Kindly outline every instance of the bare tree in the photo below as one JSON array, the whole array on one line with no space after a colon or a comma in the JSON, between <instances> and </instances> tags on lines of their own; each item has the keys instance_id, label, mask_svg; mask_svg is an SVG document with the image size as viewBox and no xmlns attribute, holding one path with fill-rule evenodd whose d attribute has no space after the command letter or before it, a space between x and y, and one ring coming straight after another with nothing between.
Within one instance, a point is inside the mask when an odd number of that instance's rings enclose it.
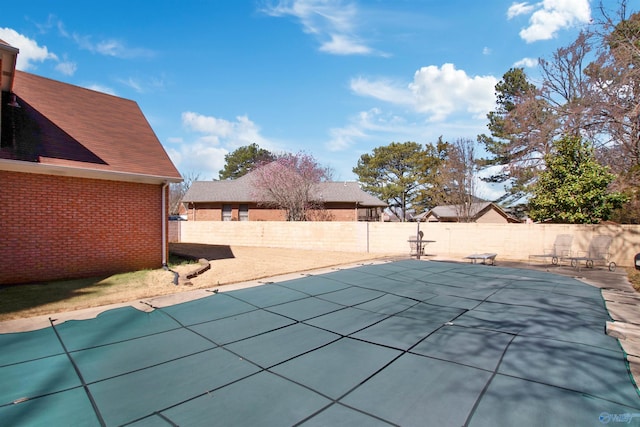
<instances>
[{"instance_id":1,"label":"bare tree","mask_svg":"<svg viewBox=\"0 0 640 427\"><path fill-rule=\"evenodd\" d=\"M584 30L579 33L575 41L568 46L557 49L553 54L550 60L540 59L539 63L543 77L541 95L552 109L557 120L557 127L555 136L562 135L585 136L593 126L594 121L592 92L590 82L584 72L588 65L589 56L593 49L594 33Z\"/></svg>"},{"instance_id":2,"label":"bare tree","mask_svg":"<svg viewBox=\"0 0 640 427\"><path fill-rule=\"evenodd\" d=\"M477 191L476 179L477 165L477 159L475 153L475 142L470 139L459 138L454 143L449 145L447 157L443 171L445 184L448 188L447 194L448 200L448 204L455 206L456 214L460 222L471 222L474 215L473 204L477 199L476 195Z\"/></svg>"},{"instance_id":3,"label":"bare tree","mask_svg":"<svg viewBox=\"0 0 640 427\"><path fill-rule=\"evenodd\" d=\"M618 9L611 11L607 9L600 3L601 18L597 23L601 45L598 57L586 71L600 100L598 112L601 120L601 135L605 137L604 142L597 153L599 161L609 166L616 175L616 179L611 186L614 190L624 192L628 198L628 203L611 217L617 221L629 223L640 223L640 58L640 13L629 14L626 0L618 2Z\"/></svg>"},{"instance_id":4,"label":"bare tree","mask_svg":"<svg viewBox=\"0 0 640 427\"><path fill-rule=\"evenodd\" d=\"M199 173L190 172L183 176L183 181L179 183L174 183L170 184L169 195L169 211L170 215L178 215L180 212L180 207L183 198L193 182L199 180Z\"/></svg>"},{"instance_id":5,"label":"bare tree","mask_svg":"<svg viewBox=\"0 0 640 427\"><path fill-rule=\"evenodd\" d=\"M255 197L261 205L285 210L287 221L306 221L312 219L312 211L315 217L321 216L317 211L323 209L323 203L317 193L317 184L330 179L331 173L329 169L323 167L310 155L304 153L288 154L280 155L275 161L263 165L255 169L252 174Z\"/></svg>"},{"instance_id":6,"label":"bare tree","mask_svg":"<svg viewBox=\"0 0 640 427\"><path fill-rule=\"evenodd\" d=\"M599 56L590 66L587 71L599 101L598 112L602 124L601 133L607 136L604 160L618 173L637 168L640 164L640 13L635 13L627 18L626 1L622 1L616 15L611 15L601 6L603 20L600 24L602 44Z\"/></svg>"},{"instance_id":7,"label":"bare tree","mask_svg":"<svg viewBox=\"0 0 640 427\"><path fill-rule=\"evenodd\" d=\"M584 72L589 54L592 50L593 34L583 30L572 44L557 49L549 59L539 58L539 64L543 78L541 87L530 86L517 95L513 107L504 118L504 129L511 141L508 148L511 157L508 166L509 176L516 179L520 186L516 185L516 190L527 190L527 186L533 182L538 171L544 168L544 159L553 149L553 141L561 135L588 136L598 132L597 119L593 113L594 107L594 100L589 82Z\"/></svg>"}]
</instances>

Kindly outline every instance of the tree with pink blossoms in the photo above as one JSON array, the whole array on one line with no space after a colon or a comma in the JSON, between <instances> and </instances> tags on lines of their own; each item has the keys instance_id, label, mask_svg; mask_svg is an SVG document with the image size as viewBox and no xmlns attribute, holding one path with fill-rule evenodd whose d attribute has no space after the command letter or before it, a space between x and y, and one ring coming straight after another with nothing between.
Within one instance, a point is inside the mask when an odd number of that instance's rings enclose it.
<instances>
[{"instance_id":1,"label":"tree with pink blossoms","mask_svg":"<svg viewBox=\"0 0 640 427\"><path fill-rule=\"evenodd\" d=\"M330 180L331 172L328 168L322 167L313 156L300 152L296 154L290 153L279 155L275 161L264 164L252 171L252 183L254 190L254 197L258 200L260 205L285 210L287 221L306 221L311 219L313 213L323 209L323 204L316 187L318 183Z\"/></svg>"}]
</instances>

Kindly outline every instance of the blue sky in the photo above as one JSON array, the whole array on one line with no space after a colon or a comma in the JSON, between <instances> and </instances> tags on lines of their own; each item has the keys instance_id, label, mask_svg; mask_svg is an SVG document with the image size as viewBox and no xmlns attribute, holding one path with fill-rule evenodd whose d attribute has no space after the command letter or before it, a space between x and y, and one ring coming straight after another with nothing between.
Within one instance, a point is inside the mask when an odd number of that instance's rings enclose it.
<instances>
[{"instance_id":1,"label":"blue sky","mask_svg":"<svg viewBox=\"0 0 640 427\"><path fill-rule=\"evenodd\" d=\"M554 50L569 43L596 14L597 0L545 0L541 2L454 0L310 0L126 1L92 2L91 6L74 1L31 0L4 4L0 16L0 38L20 49L18 69L137 101L160 140L182 174L199 174L201 179L216 179L227 152L254 142L274 152L306 152L333 169L336 180L355 180L352 170L361 154L394 141L435 142L440 135L450 141L486 133L486 113L495 107L494 86L511 66L522 66L535 81L537 57L550 57ZM640 0L629 0L630 10L637 10Z\"/></svg>"}]
</instances>

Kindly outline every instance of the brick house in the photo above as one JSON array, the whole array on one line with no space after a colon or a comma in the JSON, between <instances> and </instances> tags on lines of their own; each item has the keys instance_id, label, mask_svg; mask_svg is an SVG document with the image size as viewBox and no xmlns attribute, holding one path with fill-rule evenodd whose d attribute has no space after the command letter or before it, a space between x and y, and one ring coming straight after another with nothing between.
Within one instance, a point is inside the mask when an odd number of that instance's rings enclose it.
<instances>
[{"instance_id":1,"label":"brick house","mask_svg":"<svg viewBox=\"0 0 640 427\"><path fill-rule=\"evenodd\" d=\"M468 207L469 222L484 223L517 223L522 222L508 214L497 205L491 202L474 202ZM430 222L461 222L461 217L464 216L465 208L461 205L440 205L423 214L418 215L413 218L416 220Z\"/></svg>"},{"instance_id":2,"label":"brick house","mask_svg":"<svg viewBox=\"0 0 640 427\"><path fill-rule=\"evenodd\" d=\"M137 104L133 101L71 85L15 70L18 50L0 40L0 57L2 100L0 107L0 181L0 284L23 283L67 278L96 276L111 273L161 267L167 261L168 185L182 179Z\"/></svg>"},{"instance_id":3,"label":"brick house","mask_svg":"<svg viewBox=\"0 0 640 427\"><path fill-rule=\"evenodd\" d=\"M286 215L284 210L267 207L260 204L253 189L252 182L252 174L249 173L235 180L211 181L194 181L183 199L183 204L187 209L187 219L193 221L286 221ZM314 219L318 220L341 221L381 221L381 212L388 205L362 190L357 182L323 182L316 185L317 199L322 201L324 209Z\"/></svg>"}]
</instances>

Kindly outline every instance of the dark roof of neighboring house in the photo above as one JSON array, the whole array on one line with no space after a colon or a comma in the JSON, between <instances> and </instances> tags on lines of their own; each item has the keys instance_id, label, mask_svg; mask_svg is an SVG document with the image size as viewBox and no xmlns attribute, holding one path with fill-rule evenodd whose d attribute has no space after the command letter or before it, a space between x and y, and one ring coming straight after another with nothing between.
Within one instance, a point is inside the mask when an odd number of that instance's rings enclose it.
<instances>
[{"instance_id":1,"label":"dark roof of neighboring house","mask_svg":"<svg viewBox=\"0 0 640 427\"><path fill-rule=\"evenodd\" d=\"M357 182L351 181L345 181L343 182L326 182L319 184L318 189L321 199L326 202L358 202L359 205L369 207L385 207L388 205L376 197L362 190Z\"/></svg>"},{"instance_id":2,"label":"dark roof of neighboring house","mask_svg":"<svg viewBox=\"0 0 640 427\"><path fill-rule=\"evenodd\" d=\"M457 218L462 210L462 205L441 205L433 208L430 212L433 216L440 218ZM470 205L469 214L472 218L475 218L485 211L489 207L493 204L490 202L479 202L477 203L473 203Z\"/></svg>"},{"instance_id":3,"label":"dark roof of neighboring house","mask_svg":"<svg viewBox=\"0 0 640 427\"><path fill-rule=\"evenodd\" d=\"M435 207L429 211L421 214L414 217L415 220L423 220L432 216L440 220L457 220L463 210L461 205L441 205ZM506 213L497 205L491 202L477 202L470 205L469 213L471 218L476 219L492 208L493 209L510 222L519 222L517 219L513 218Z\"/></svg>"},{"instance_id":4,"label":"dark roof of neighboring house","mask_svg":"<svg viewBox=\"0 0 640 427\"><path fill-rule=\"evenodd\" d=\"M102 172L109 176L124 175L146 177L173 182L182 181L181 177L136 102L118 97L15 70L13 92L20 107L9 112L10 107L3 109L3 118L12 113L15 126L15 138L18 151L7 152L5 140L0 158L33 162L51 167L72 168ZM9 122L3 120L3 127Z\"/></svg>"},{"instance_id":5,"label":"dark roof of neighboring house","mask_svg":"<svg viewBox=\"0 0 640 427\"><path fill-rule=\"evenodd\" d=\"M234 180L212 181L194 181L183 198L182 202L219 202L226 202L247 203L258 202L252 183L251 173ZM316 188L318 199L324 202L335 203L339 202L356 203L360 206L369 207L383 207L388 205L362 190L357 182L324 182L318 184Z\"/></svg>"}]
</instances>

